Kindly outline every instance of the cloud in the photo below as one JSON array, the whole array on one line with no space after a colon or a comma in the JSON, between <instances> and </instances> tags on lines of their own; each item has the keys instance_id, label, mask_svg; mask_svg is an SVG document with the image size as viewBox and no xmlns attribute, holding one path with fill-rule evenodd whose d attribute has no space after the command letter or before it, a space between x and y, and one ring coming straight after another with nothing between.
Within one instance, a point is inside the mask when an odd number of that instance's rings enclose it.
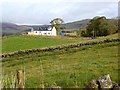
<instances>
[{"instance_id":1,"label":"cloud","mask_svg":"<svg viewBox=\"0 0 120 90\"><path fill-rule=\"evenodd\" d=\"M76 1L76 0L73 2L73 0L69 1L57 0L38 0L21 0L19 1L15 0L11 0L11 2L7 0L4 0L2 3L2 20L6 22L11 22L21 24L49 24L50 20L55 18L58 17L62 18L65 22L69 22L83 19L88 18L93 18L95 16L99 15L103 15L109 17L113 17L117 16L117 8L118 10L117 2L112 2L114 0L110 0L112 1L110 2L82 2L83 0Z\"/></svg>"},{"instance_id":2,"label":"cloud","mask_svg":"<svg viewBox=\"0 0 120 90\"><path fill-rule=\"evenodd\" d=\"M119 0L1 0L1 2L24 2L29 3L27 2L31 3L38 2L36 3L43 2L119 2Z\"/></svg>"}]
</instances>

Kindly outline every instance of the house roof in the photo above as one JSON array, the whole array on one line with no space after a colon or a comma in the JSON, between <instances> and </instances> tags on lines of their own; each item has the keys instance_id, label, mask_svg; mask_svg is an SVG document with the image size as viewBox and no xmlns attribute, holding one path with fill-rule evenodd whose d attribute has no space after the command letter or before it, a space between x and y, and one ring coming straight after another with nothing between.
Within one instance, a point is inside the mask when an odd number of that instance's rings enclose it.
<instances>
[{"instance_id":1,"label":"house roof","mask_svg":"<svg viewBox=\"0 0 120 90\"><path fill-rule=\"evenodd\" d=\"M51 26L45 25L43 26L34 26L32 27L34 31L51 31L52 30Z\"/></svg>"}]
</instances>

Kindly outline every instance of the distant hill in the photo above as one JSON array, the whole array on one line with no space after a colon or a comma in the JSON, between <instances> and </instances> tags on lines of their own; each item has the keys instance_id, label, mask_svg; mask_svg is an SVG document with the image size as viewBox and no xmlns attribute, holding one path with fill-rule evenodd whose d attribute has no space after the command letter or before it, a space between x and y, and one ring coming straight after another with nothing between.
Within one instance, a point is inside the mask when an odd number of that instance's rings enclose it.
<instances>
[{"instance_id":1,"label":"distant hill","mask_svg":"<svg viewBox=\"0 0 120 90\"><path fill-rule=\"evenodd\" d=\"M90 20L91 19L84 19L86 20L82 20L68 23L62 25L63 28L64 26L66 30L78 30L80 28L86 27Z\"/></svg>"},{"instance_id":2,"label":"distant hill","mask_svg":"<svg viewBox=\"0 0 120 90\"><path fill-rule=\"evenodd\" d=\"M86 27L89 23L89 21L92 19L84 19L86 20L82 20L68 23L62 25L61 27L64 27L66 31L67 30L78 30L78 29ZM107 19L109 22L117 26L117 19L115 18L113 19Z\"/></svg>"},{"instance_id":3,"label":"distant hill","mask_svg":"<svg viewBox=\"0 0 120 90\"><path fill-rule=\"evenodd\" d=\"M0 29L2 29L2 33L0 33L0 34L5 35L18 34L22 34L20 33L27 32L25 31L30 29L30 27L23 25L18 25L13 23L3 22L1 23L0 24Z\"/></svg>"},{"instance_id":4,"label":"distant hill","mask_svg":"<svg viewBox=\"0 0 120 90\"><path fill-rule=\"evenodd\" d=\"M1 24L0 28L2 28L2 34L19 34L24 33L29 31L31 27L35 28L40 27L50 26L48 25L18 25L11 23L1 22L3 23L0 23ZM78 30L79 28L83 28L87 26L87 24L89 24L90 19L86 19L78 21L62 24L61 26L61 29L64 28L64 30ZM117 25L117 19L113 18L115 19L108 19L108 21L116 25Z\"/></svg>"},{"instance_id":5,"label":"distant hill","mask_svg":"<svg viewBox=\"0 0 120 90\"><path fill-rule=\"evenodd\" d=\"M25 30L29 28L30 27L28 27L24 25L18 25L11 23L1 22L3 23L0 23L2 26L3 27L0 27L1 28L3 29L1 30Z\"/></svg>"}]
</instances>

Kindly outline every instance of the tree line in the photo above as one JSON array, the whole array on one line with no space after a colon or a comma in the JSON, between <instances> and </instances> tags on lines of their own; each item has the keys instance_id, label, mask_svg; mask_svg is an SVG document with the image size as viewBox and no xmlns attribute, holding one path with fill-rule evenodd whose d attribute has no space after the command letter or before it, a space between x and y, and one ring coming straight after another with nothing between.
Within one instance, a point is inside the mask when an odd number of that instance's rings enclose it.
<instances>
[{"instance_id":1,"label":"tree line","mask_svg":"<svg viewBox=\"0 0 120 90\"><path fill-rule=\"evenodd\" d=\"M116 33L117 31L118 33L117 26L113 24L106 19L107 18L103 16L99 17L101 16L96 16L98 17L94 17L93 20L92 18L86 28L86 30L82 30L81 32L81 36L87 37L91 37L96 38L98 36L105 36Z\"/></svg>"}]
</instances>

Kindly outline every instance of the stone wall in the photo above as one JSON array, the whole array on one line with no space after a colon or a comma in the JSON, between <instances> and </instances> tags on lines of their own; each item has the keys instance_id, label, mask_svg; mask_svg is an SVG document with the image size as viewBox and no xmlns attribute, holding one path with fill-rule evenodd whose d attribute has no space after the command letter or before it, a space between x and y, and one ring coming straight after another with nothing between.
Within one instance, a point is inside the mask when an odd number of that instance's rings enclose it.
<instances>
[{"instance_id":1,"label":"stone wall","mask_svg":"<svg viewBox=\"0 0 120 90\"><path fill-rule=\"evenodd\" d=\"M23 50L10 53L8 53L0 55L1 58L14 57L12 56L21 55L26 55L31 54L37 52L50 52L56 50L60 50L70 48L75 48L85 46L91 45L102 44L113 42L119 42L120 40L120 39L104 39L106 40L96 41L97 42L93 41L84 43L78 43L74 44L64 45L53 47L47 48L33 49Z\"/></svg>"}]
</instances>

